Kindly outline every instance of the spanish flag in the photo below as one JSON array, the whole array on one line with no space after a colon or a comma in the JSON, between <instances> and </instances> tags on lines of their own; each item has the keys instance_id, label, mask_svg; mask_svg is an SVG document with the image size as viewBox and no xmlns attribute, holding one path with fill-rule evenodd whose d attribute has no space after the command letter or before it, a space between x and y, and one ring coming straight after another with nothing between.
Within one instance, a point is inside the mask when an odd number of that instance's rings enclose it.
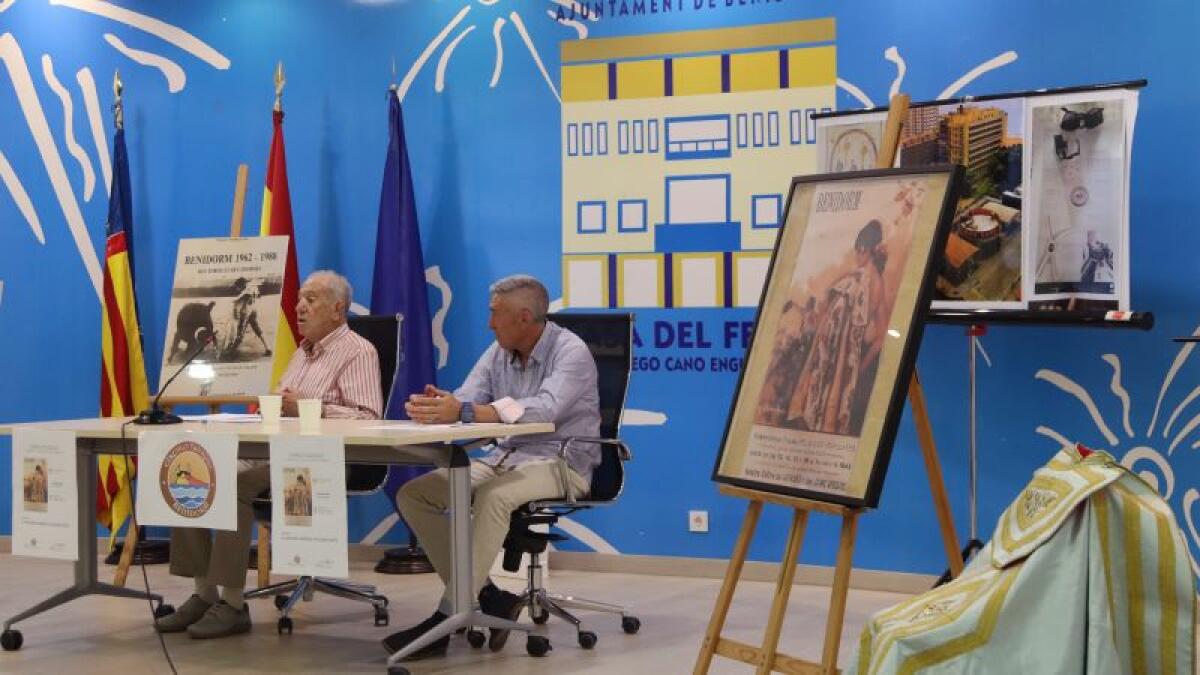
<instances>
[{"instance_id":1,"label":"spanish flag","mask_svg":"<svg viewBox=\"0 0 1200 675\"><path fill-rule=\"evenodd\" d=\"M103 275L102 344L100 393L101 415L107 417L125 417L147 408L149 396L134 289L132 211L128 163L123 129L119 121L114 138L112 182L106 231L105 265ZM136 472L135 459L114 455L100 455L98 459L99 477L97 508L99 522L114 533L121 527L131 512L131 480Z\"/></svg>"},{"instance_id":2,"label":"spanish flag","mask_svg":"<svg viewBox=\"0 0 1200 675\"><path fill-rule=\"evenodd\" d=\"M282 126L284 114L278 107L273 112L273 134L268 161L259 235L287 235L289 239L278 326L276 332L273 367L270 388L275 389L300 341L296 316L299 288L293 221L290 203Z\"/></svg>"}]
</instances>

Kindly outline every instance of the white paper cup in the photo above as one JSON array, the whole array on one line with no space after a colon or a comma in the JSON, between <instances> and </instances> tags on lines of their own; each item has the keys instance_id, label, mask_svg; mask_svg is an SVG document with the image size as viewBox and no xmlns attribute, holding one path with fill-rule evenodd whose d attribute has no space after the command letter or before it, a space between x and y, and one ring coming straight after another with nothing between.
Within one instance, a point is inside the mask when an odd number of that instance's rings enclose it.
<instances>
[{"instance_id":1,"label":"white paper cup","mask_svg":"<svg viewBox=\"0 0 1200 675\"><path fill-rule=\"evenodd\" d=\"M282 395L258 395L259 410L263 424L269 426L279 426L281 417Z\"/></svg>"},{"instance_id":2,"label":"white paper cup","mask_svg":"<svg viewBox=\"0 0 1200 675\"><path fill-rule=\"evenodd\" d=\"M300 429L302 433L316 433L320 431L322 406L322 399L302 399L298 401L298 408L300 424Z\"/></svg>"}]
</instances>

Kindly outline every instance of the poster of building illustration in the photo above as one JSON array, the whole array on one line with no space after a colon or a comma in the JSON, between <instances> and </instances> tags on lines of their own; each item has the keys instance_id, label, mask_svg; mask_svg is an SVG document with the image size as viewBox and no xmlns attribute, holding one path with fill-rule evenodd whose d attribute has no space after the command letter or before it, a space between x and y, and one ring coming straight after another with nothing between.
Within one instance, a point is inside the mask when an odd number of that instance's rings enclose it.
<instances>
[{"instance_id":1,"label":"poster of building illustration","mask_svg":"<svg viewBox=\"0 0 1200 675\"><path fill-rule=\"evenodd\" d=\"M171 384L169 395L190 396L251 394L265 393L269 386L273 360L272 348L279 315L287 245L287 236L269 237L182 239L179 244L159 382L166 382L187 359L195 357L187 372Z\"/></svg>"},{"instance_id":2,"label":"poster of building illustration","mask_svg":"<svg viewBox=\"0 0 1200 675\"><path fill-rule=\"evenodd\" d=\"M1128 270L1122 266L1128 232L1127 182L1129 159L1127 137L1132 134L1137 95L1136 89L1066 96L984 97L946 105L913 104L905 120L899 143L897 166L916 167L952 163L965 167L966 179L940 266L934 294L934 307L1003 309L1072 308L1126 309L1128 304ZM866 111L816 119L822 170L845 171L870 154L872 131L881 134L886 112Z\"/></svg>"}]
</instances>

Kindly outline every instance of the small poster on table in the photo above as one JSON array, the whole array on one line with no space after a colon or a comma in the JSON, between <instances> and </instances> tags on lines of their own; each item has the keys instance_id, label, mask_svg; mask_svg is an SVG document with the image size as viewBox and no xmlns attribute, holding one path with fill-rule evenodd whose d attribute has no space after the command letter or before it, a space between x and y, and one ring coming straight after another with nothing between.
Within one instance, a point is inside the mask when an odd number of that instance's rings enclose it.
<instances>
[{"instance_id":1,"label":"small poster on table","mask_svg":"<svg viewBox=\"0 0 1200 675\"><path fill-rule=\"evenodd\" d=\"M13 479L12 500L13 527L12 534L12 552L16 555L76 561L78 557L78 508L76 462L76 441L74 432L17 427L13 432L12 475Z\"/></svg>"},{"instance_id":2,"label":"small poster on table","mask_svg":"<svg viewBox=\"0 0 1200 675\"><path fill-rule=\"evenodd\" d=\"M271 533L272 554L271 569L272 573L348 578L348 544L345 452L342 438L337 436L286 436L272 436L270 448L272 510Z\"/></svg>"},{"instance_id":3,"label":"small poster on table","mask_svg":"<svg viewBox=\"0 0 1200 675\"><path fill-rule=\"evenodd\" d=\"M231 433L199 433L183 431L143 432L138 441L139 479L137 483L137 514L140 524L157 526L203 528L233 531L237 529L237 460L238 436Z\"/></svg>"}]
</instances>

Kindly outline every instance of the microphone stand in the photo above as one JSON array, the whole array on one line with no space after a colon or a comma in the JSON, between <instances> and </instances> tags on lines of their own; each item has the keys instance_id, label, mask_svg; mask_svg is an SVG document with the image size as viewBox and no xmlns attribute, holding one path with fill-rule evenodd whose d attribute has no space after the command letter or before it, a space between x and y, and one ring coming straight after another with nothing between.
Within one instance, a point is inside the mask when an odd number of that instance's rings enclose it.
<instances>
[{"instance_id":1,"label":"microphone stand","mask_svg":"<svg viewBox=\"0 0 1200 675\"><path fill-rule=\"evenodd\" d=\"M160 406L160 400L163 394L169 386L212 342L213 338L209 334L173 375L163 384L155 398L150 409L141 411L132 421L136 425L158 425L177 424L183 422L180 417L164 410Z\"/></svg>"}]
</instances>

